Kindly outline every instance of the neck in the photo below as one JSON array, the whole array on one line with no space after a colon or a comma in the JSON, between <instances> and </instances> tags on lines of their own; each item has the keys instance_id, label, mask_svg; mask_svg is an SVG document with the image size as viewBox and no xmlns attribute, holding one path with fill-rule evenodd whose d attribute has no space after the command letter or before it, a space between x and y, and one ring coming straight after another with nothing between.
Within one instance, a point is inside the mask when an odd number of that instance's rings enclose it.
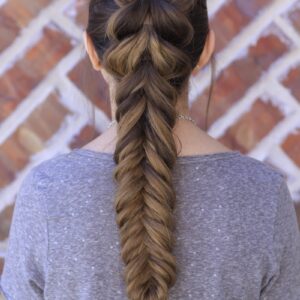
<instances>
[{"instance_id":1,"label":"neck","mask_svg":"<svg viewBox=\"0 0 300 300\"><path fill-rule=\"evenodd\" d=\"M178 149L178 153L181 153L181 155L188 155L198 153L204 153L208 152L210 148L215 148L215 142L207 133L197 126L192 122L188 120L182 119L177 119L174 127L172 130L174 138L176 144ZM100 151L110 152L114 152L115 146L117 139L117 124L115 124L101 133L101 135L91 142L88 147L94 148ZM178 98L176 108L177 113L182 114L188 116L190 115L188 104L188 90L186 89L182 96ZM115 120L115 114L116 108L114 102L115 101L111 101L112 120ZM113 94L114 96L113 90L110 90L110 99L114 99Z\"/></svg>"}]
</instances>

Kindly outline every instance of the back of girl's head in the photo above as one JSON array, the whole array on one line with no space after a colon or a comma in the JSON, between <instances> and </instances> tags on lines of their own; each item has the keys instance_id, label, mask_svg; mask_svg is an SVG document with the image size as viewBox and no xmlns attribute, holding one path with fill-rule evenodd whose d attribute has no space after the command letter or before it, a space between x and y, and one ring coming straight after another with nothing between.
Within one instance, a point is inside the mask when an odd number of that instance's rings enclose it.
<instances>
[{"instance_id":1,"label":"back of girl's head","mask_svg":"<svg viewBox=\"0 0 300 300\"><path fill-rule=\"evenodd\" d=\"M175 223L173 212L177 200L172 179L172 172L177 156L177 150L172 131L176 121L177 112L175 107L179 96L188 83L192 71L196 66L204 48L209 28L206 0L90 0L87 32L91 39L104 69L111 75L115 82L115 96L117 128L117 140L114 156L115 164L114 177L118 185L115 197L116 220L120 235L121 256L125 264L124 277L126 284L128 298L132 300L168 300L169 289L175 284L177 270L175 256L171 253L175 243Z\"/></svg>"}]
</instances>

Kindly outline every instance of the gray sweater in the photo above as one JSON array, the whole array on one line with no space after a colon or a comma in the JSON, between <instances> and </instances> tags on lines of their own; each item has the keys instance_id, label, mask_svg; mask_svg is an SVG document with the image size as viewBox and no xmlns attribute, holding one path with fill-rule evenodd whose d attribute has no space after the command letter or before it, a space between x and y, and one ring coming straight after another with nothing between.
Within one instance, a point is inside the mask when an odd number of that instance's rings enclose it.
<instances>
[{"instance_id":1,"label":"gray sweater","mask_svg":"<svg viewBox=\"0 0 300 300\"><path fill-rule=\"evenodd\" d=\"M170 290L170 300L256 300L260 299L279 300L300 300L300 238L294 206L283 174L262 162L235 151L210 154L179 157L174 168L174 181L177 194L175 213L176 221L176 245L174 249L178 270L176 283ZM18 193L11 227L6 258L1 283L2 292L8 300L123 300L127 299L125 285L122 279L123 262L120 257L118 233L113 206L113 195L116 187L112 177L114 163L112 154L76 148L69 153L61 153L37 165L27 174Z\"/></svg>"}]
</instances>

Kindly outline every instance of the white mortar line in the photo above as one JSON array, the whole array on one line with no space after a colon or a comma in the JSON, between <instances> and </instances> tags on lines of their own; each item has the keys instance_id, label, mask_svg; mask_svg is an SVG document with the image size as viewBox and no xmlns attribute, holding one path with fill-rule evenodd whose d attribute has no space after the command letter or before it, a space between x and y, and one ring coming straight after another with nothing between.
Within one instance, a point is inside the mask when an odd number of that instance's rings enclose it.
<instances>
[{"instance_id":1,"label":"white mortar line","mask_svg":"<svg viewBox=\"0 0 300 300\"><path fill-rule=\"evenodd\" d=\"M103 132L108 128L106 128L111 121L102 110L95 106L95 127L99 132Z\"/></svg>"},{"instance_id":2,"label":"white mortar line","mask_svg":"<svg viewBox=\"0 0 300 300\"><path fill-rule=\"evenodd\" d=\"M261 160L264 160L267 156L274 146L280 145L289 134L294 130L300 126L300 110L293 114L289 117L283 120L273 128L273 129L269 134L268 136L267 136L259 142L253 150L249 152L249 155L252 156L256 157Z\"/></svg>"},{"instance_id":3,"label":"white mortar line","mask_svg":"<svg viewBox=\"0 0 300 300\"><path fill-rule=\"evenodd\" d=\"M45 100L47 96L59 82L60 74L64 74L70 71L77 63L81 59L82 49L81 44L72 50L57 64L55 68L50 71L44 80L35 88L31 92L18 106L12 114L0 124L0 144L2 144L26 119L35 109L39 105Z\"/></svg>"},{"instance_id":4,"label":"white mortar line","mask_svg":"<svg viewBox=\"0 0 300 300\"><path fill-rule=\"evenodd\" d=\"M212 124L209 130L209 132L213 137L217 138L223 135L225 131L239 119L242 114L248 111L250 107L259 96L268 93L272 90L268 88L273 85L276 89L282 93L282 97L287 97L285 98L294 110L299 108L300 106L295 98L290 94L292 93L287 93L283 86L279 87L281 86L275 81L282 76L287 73L291 66L295 65L295 62L300 61L300 47L299 49L295 49L283 56L271 65L269 69L254 85L249 88L244 97L235 104L229 108L228 112L227 112Z\"/></svg>"},{"instance_id":5,"label":"white mortar line","mask_svg":"<svg viewBox=\"0 0 300 300\"><path fill-rule=\"evenodd\" d=\"M0 190L0 200L1 198L0 205L0 212L1 212L8 206L13 204L15 199L14 198L16 194L19 189L22 182L24 178L27 174L30 169L35 165L32 164L28 164L22 171L17 174L15 180L11 182L8 186L3 189Z\"/></svg>"},{"instance_id":6,"label":"white mortar line","mask_svg":"<svg viewBox=\"0 0 300 300\"><path fill-rule=\"evenodd\" d=\"M207 2L208 10L210 18L212 18L223 5L226 4L227 1L225 0L208 0Z\"/></svg>"},{"instance_id":7,"label":"white mortar line","mask_svg":"<svg viewBox=\"0 0 300 300\"><path fill-rule=\"evenodd\" d=\"M36 25L23 28L19 36L15 38L15 39L12 45L2 51L0 55L0 77L8 70L13 67L14 63L18 60L22 59L27 51L31 48L41 39L42 35L41 29L47 24L48 20L44 19L38 19L31 22L38 23Z\"/></svg>"},{"instance_id":8,"label":"white mortar line","mask_svg":"<svg viewBox=\"0 0 300 300\"><path fill-rule=\"evenodd\" d=\"M64 30L69 36L73 37L78 40L81 41L82 39L83 30L79 27L69 18L62 14L57 14L53 16L52 15L52 20Z\"/></svg>"},{"instance_id":9,"label":"white mortar line","mask_svg":"<svg viewBox=\"0 0 300 300\"><path fill-rule=\"evenodd\" d=\"M300 47L290 51L281 57L276 61L272 64L268 71L269 74L272 74L272 77L277 79L279 80L289 72L291 68L296 66L296 65L300 63Z\"/></svg>"},{"instance_id":10,"label":"white mortar line","mask_svg":"<svg viewBox=\"0 0 300 300\"><path fill-rule=\"evenodd\" d=\"M299 47L300 47L300 36L296 30L294 28L289 21L280 16L278 16L275 21L276 24L286 36L290 38L293 43Z\"/></svg>"},{"instance_id":11,"label":"white mortar line","mask_svg":"<svg viewBox=\"0 0 300 300\"><path fill-rule=\"evenodd\" d=\"M88 110L90 107L90 101L83 93L69 78L65 76L61 76L59 81L57 85L57 87L61 92L62 95L61 102L67 107L78 114L82 114L87 118L89 118L89 114Z\"/></svg>"},{"instance_id":12,"label":"white mortar line","mask_svg":"<svg viewBox=\"0 0 300 300\"><path fill-rule=\"evenodd\" d=\"M295 4L298 0L274 0L273 3L268 6L260 13L256 19L245 28L242 31L239 35L235 37L223 51L217 55L217 61L216 76L224 69L232 63L239 55L243 49L248 48L251 44L255 43L262 32L265 28L269 26L278 15L288 10L291 6ZM200 72L200 73L196 75L194 79L197 83L196 85L193 84L190 92L189 99L190 103L193 103L197 98L205 89L209 85L210 81L210 76L209 72Z\"/></svg>"},{"instance_id":13,"label":"white mortar line","mask_svg":"<svg viewBox=\"0 0 300 300\"><path fill-rule=\"evenodd\" d=\"M289 189L291 193L292 198L295 204L296 203L300 203L299 193L300 189L300 181L294 180L293 181L289 181L287 182ZM300 175L300 173L299 172L298 175L298 179Z\"/></svg>"},{"instance_id":14,"label":"white mortar line","mask_svg":"<svg viewBox=\"0 0 300 300\"><path fill-rule=\"evenodd\" d=\"M80 114L80 115L75 114L73 115L69 115L65 118L65 122L64 123L60 128L49 140L45 146L46 149L51 147L51 145L55 145L55 147L61 148L65 148L73 140L74 136L78 134L81 130L88 122L86 116Z\"/></svg>"},{"instance_id":15,"label":"white mortar line","mask_svg":"<svg viewBox=\"0 0 300 300\"><path fill-rule=\"evenodd\" d=\"M14 43L3 51L0 56L0 76L9 68L13 65L14 62L23 56L27 49L32 47L32 46L40 36L42 28L51 21L51 17L58 14L62 10L68 5L69 1L67 0L56 0L46 8L42 10L40 14L30 22L26 28L22 29L20 34L14 41Z\"/></svg>"},{"instance_id":16,"label":"white mortar line","mask_svg":"<svg viewBox=\"0 0 300 300\"><path fill-rule=\"evenodd\" d=\"M72 70L77 64L80 60L82 60L85 54L83 50L82 43L81 43L71 50L69 54L68 54L60 61L55 69L51 72L56 78L60 78L64 75Z\"/></svg>"},{"instance_id":17,"label":"white mortar line","mask_svg":"<svg viewBox=\"0 0 300 300\"><path fill-rule=\"evenodd\" d=\"M277 100L275 104L278 106L278 107L283 113L286 116L293 112L293 111L298 110L300 109L300 104L297 100L292 94L291 91L284 86L276 80L270 76L269 81L271 89L270 87L268 90L268 94L272 96L273 98Z\"/></svg>"},{"instance_id":18,"label":"white mortar line","mask_svg":"<svg viewBox=\"0 0 300 300\"><path fill-rule=\"evenodd\" d=\"M45 150L31 156L31 162L27 165L25 169L18 174L15 181L3 190L0 193L0 212L6 208L7 206L12 204L14 196L18 191L24 177L31 168L44 161L52 157L58 153L70 151L69 144L72 140L81 130L85 125L89 123L89 117L85 106L90 102L80 90L65 76L61 75L56 77L57 81L50 86L56 85L62 96L61 102L64 105L75 113L75 115L67 116L64 123L60 128L57 133L53 135L49 141L45 145ZM96 126L99 131L104 131L106 126L110 121L102 111L96 108ZM70 91L74 95L68 95Z\"/></svg>"},{"instance_id":19,"label":"white mortar line","mask_svg":"<svg viewBox=\"0 0 300 300\"><path fill-rule=\"evenodd\" d=\"M4 239L6 240L0 240L0 257L4 258L5 256L6 251L7 247L8 238Z\"/></svg>"},{"instance_id":20,"label":"white mortar line","mask_svg":"<svg viewBox=\"0 0 300 300\"><path fill-rule=\"evenodd\" d=\"M22 101L12 113L12 114L3 121L0 125L0 145L6 141L16 130L20 125L24 123L31 113L40 105L41 105L51 92L53 87L48 78L45 85L42 83L41 85L31 92L29 96Z\"/></svg>"},{"instance_id":21,"label":"white mortar line","mask_svg":"<svg viewBox=\"0 0 300 300\"><path fill-rule=\"evenodd\" d=\"M7 0L0 0L0 6L3 6L6 2L7 4Z\"/></svg>"},{"instance_id":22,"label":"white mortar line","mask_svg":"<svg viewBox=\"0 0 300 300\"><path fill-rule=\"evenodd\" d=\"M294 202L296 203L300 203L300 181L296 182L292 182L290 185L290 188ZM299 175L300 177L300 174Z\"/></svg>"},{"instance_id":23,"label":"white mortar line","mask_svg":"<svg viewBox=\"0 0 300 300\"><path fill-rule=\"evenodd\" d=\"M229 127L233 125L237 120L239 120L242 115L251 110L253 103L263 94L267 79L265 76L264 79L259 81L249 89L245 95L242 100L238 101L235 105L231 106L231 108L213 123L209 129L208 133L214 137L217 138L221 137Z\"/></svg>"},{"instance_id":24,"label":"white mortar line","mask_svg":"<svg viewBox=\"0 0 300 300\"><path fill-rule=\"evenodd\" d=\"M270 96L270 101L272 101L281 111L286 117L293 112L300 109L300 106L295 98L291 94L288 90L281 85L270 76L266 76L261 78L261 80L251 87L243 98L230 108L229 111L224 114L213 123L209 129L209 134L214 137L218 138L222 136L228 128L237 122L243 114L247 113L258 98L261 98L268 95L273 96L273 100ZM269 89L270 85L273 89ZM274 99L278 100L276 103ZM281 98L279 101L279 96Z\"/></svg>"},{"instance_id":25,"label":"white mortar line","mask_svg":"<svg viewBox=\"0 0 300 300\"><path fill-rule=\"evenodd\" d=\"M279 147L274 147L268 156L268 161L275 166L280 169L283 170L282 166L284 166L284 173L288 174L288 182L287 180L288 187L291 193L292 199L293 197L294 202L297 202L297 197L295 196L299 193L300 175L300 168L295 165L295 164L287 154Z\"/></svg>"},{"instance_id":26,"label":"white mortar line","mask_svg":"<svg viewBox=\"0 0 300 300\"><path fill-rule=\"evenodd\" d=\"M66 77L62 77L60 81L58 86L60 90L65 91L69 94L69 97L64 97L63 100L65 105L74 111L78 111L81 113L87 114L89 118L91 117L87 111L88 106L92 112L92 107L94 107L95 113L95 126L97 130L101 132L105 131L107 125L109 124L110 120L104 112L96 106L92 104L92 103L74 83Z\"/></svg>"}]
</instances>

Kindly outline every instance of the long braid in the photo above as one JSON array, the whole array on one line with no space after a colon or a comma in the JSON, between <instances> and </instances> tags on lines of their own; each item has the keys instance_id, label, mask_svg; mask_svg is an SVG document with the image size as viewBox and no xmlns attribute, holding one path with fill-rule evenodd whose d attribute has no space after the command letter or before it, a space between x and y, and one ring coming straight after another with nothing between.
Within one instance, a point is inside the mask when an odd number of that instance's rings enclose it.
<instances>
[{"instance_id":1,"label":"long braid","mask_svg":"<svg viewBox=\"0 0 300 300\"><path fill-rule=\"evenodd\" d=\"M177 200L172 179L172 171L178 154L172 131L176 121L176 103L183 86L187 81L196 61L191 59L188 55L198 56L203 48L197 47L197 55L191 47L195 31L189 19L189 13L199 1L187 0L114 0L114 5L106 3L107 13L112 12L104 26L99 16L101 7L91 10L90 14L99 10L95 23L99 22L99 30L102 34L102 40L90 29L90 33L102 58L103 67L116 79L115 94L117 129L117 140L114 158L116 165L114 176L118 184L115 199L116 221L118 225L120 236L121 255L125 265L124 274L128 298L132 300L167 300L170 288L175 284L177 267L175 256L171 253L175 243L174 235L175 223L173 212ZM109 40L109 47L103 52L103 31L105 31L105 41Z\"/></svg>"},{"instance_id":2,"label":"long braid","mask_svg":"<svg viewBox=\"0 0 300 300\"><path fill-rule=\"evenodd\" d=\"M117 107L116 116L118 123L118 139L114 156L117 165L114 175L119 185L115 198L116 220L120 230L121 248L121 254L126 266L124 274L127 285L127 293L130 299L136 300L149 299L167 299L169 288L174 285L176 278L176 261L172 253L174 242L173 233L175 226L172 212L174 208L176 197L172 181L172 171L177 155L176 145L172 133L176 118L175 108L178 91L169 81L182 77L186 77L192 67L187 64L189 60L185 54L161 38L154 28L164 29L166 35L168 30L174 30L174 24L185 31L183 43L188 43L192 38L192 28L185 16L172 5L163 1L123 1L117 1L121 8L109 20L107 30L108 37L114 41L110 49L104 57L104 67L118 78L115 99ZM136 19L132 29L127 22L129 15ZM171 24L161 24L162 20ZM127 36L120 41L119 36ZM158 18L151 18L154 14Z\"/></svg>"}]
</instances>

